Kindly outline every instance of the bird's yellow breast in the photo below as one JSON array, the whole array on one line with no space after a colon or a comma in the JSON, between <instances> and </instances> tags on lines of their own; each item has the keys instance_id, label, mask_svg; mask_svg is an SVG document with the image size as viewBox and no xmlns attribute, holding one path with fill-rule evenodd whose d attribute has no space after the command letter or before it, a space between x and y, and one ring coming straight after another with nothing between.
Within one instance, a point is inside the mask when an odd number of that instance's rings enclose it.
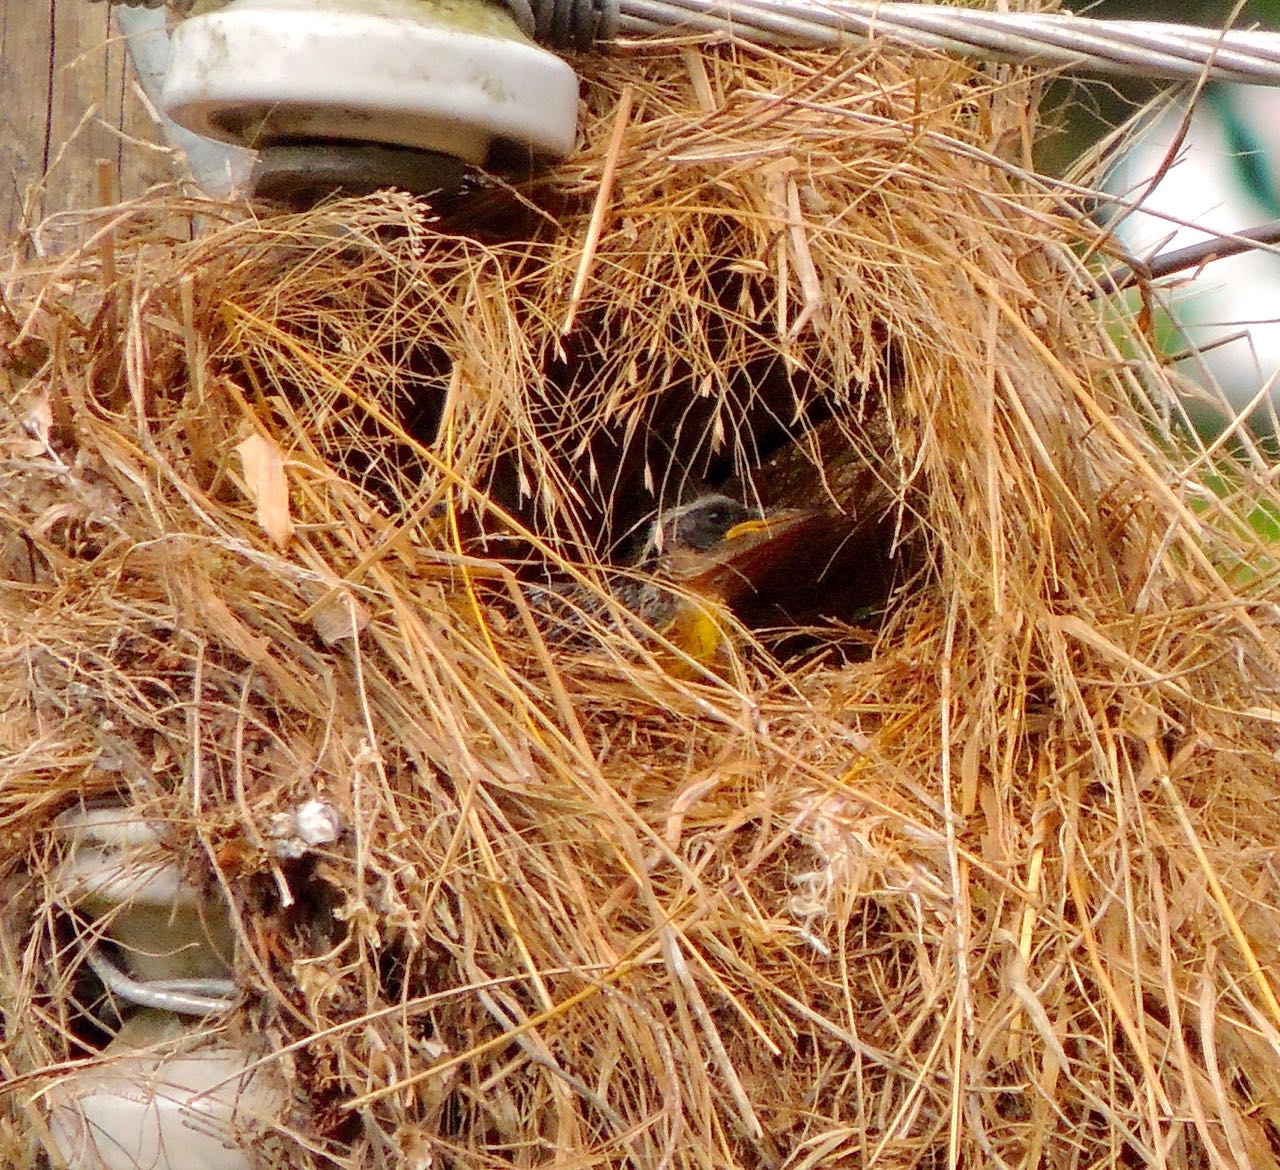
<instances>
[{"instance_id":1,"label":"bird's yellow breast","mask_svg":"<svg viewBox=\"0 0 1280 1170\"><path fill-rule=\"evenodd\" d=\"M710 599L681 598L672 619L659 631L675 647L701 666L714 670L724 666L730 658L732 645L726 613L723 607ZM693 673L687 663L678 662L670 668L673 674L687 676Z\"/></svg>"}]
</instances>

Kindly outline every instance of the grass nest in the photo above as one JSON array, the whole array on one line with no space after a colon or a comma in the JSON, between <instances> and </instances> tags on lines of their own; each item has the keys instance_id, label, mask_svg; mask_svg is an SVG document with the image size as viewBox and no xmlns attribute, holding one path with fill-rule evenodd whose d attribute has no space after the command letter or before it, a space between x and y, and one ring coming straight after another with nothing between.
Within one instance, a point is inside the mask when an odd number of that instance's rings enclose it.
<instances>
[{"instance_id":1,"label":"grass nest","mask_svg":"<svg viewBox=\"0 0 1280 1170\"><path fill-rule=\"evenodd\" d=\"M84 928L60 883L58 816L81 804L123 802L154 828L187 883L232 910L238 1004L199 1026L287 1086L235 1133L264 1166L309 1167L1271 1166L1280 1164L1279 630L1273 550L1250 517L1275 499L1264 466L1201 447L1179 425L1166 371L1147 348L1144 314L1107 309L1096 278L1107 240L1025 164L1037 87L1029 77L876 46L835 56L674 41L585 62L584 149L549 174L440 207L392 193L274 217L161 192L87 217L84 246L14 267L5 287L0 549L0 868L8 905L0 937L5 1164L39 1166L57 1086L101 1055L119 1023L85 962ZM763 507L817 507L856 557L782 575L823 588L785 622L716 609L724 637L708 660L628 614L610 585L653 513L710 488ZM547 623L546 597L565 580L582 619L570 639ZM313 801L338 830L281 846Z\"/></svg>"}]
</instances>

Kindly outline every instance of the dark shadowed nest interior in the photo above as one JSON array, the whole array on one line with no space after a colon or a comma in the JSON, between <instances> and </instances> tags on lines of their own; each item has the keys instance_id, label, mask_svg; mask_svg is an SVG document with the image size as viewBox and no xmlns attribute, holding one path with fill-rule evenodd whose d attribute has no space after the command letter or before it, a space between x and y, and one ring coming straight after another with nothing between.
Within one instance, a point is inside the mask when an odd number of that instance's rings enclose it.
<instances>
[{"instance_id":1,"label":"dark shadowed nest interior","mask_svg":"<svg viewBox=\"0 0 1280 1170\"><path fill-rule=\"evenodd\" d=\"M1280 724L1275 554L1248 516L1276 495L1247 446L1197 447L1147 341L1149 315L1100 292L1097 275L1117 261L1075 192L1027 169L1038 89L1028 74L882 47L807 56L688 40L584 60L583 150L515 188L487 182L438 207L394 192L276 216L160 192L84 218L83 247L15 263L4 283L0 503L0 845L5 1165L38 1167L55 1086L99 1054L125 1015L95 983L59 886L57 817L82 804L126 803L155 828L190 884L233 907L237 1006L200 1025L287 1087L236 1134L269 1167L1219 1167L1280 1165ZM767 551L758 586L701 597L685 577L665 587L699 614L706 642L636 612L619 582L652 586L652 518L711 491L772 515L805 510L804 538ZM282 849L278 827L312 800L336 817L337 834Z\"/></svg>"}]
</instances>

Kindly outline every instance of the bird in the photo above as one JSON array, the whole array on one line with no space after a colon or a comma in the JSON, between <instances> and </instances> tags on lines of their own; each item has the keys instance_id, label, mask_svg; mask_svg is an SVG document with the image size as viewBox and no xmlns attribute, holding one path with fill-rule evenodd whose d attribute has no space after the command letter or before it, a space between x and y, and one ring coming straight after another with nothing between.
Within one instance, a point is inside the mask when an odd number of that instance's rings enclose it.
<instances>
[{"instance_id":1,"label":"bird","mask_svg":"<svg viewBox=\"0 0 1280 1170\"><path fill-rule=\"evenodd\" d=\"M760 579L775 576L779 562L786 563L823 522L823 509L793 508L769 513L714 491L656 515L637 556L630 565L604 571L602 592L575 581L559 587L533 590L533 602L546 619L551 642L580 644L591 625L616 623L619 613L634 616L633 632L657 636L662 649L675 649L679 662L667 664L675 674L687 674L690 663L716 671L730 661L735 608L757 591Z\"/></svg>"}]
</instances>

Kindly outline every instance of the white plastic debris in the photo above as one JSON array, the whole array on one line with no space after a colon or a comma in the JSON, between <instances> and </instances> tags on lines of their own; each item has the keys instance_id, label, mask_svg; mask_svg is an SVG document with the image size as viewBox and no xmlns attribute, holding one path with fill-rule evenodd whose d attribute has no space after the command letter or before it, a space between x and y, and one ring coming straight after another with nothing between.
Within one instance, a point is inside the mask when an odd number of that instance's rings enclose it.
<instances>
[{"instance_id":1,"label":"white plastic debris","mask_svg":"<svg viewBox=\"0 0 1280 1170\"><path fill-rule=\"evenodd\" d=\"M300 805L296 810L275 814L266 834L274 841L273 849L278 857L285 860L296 860L315 847L335 843L343 831L342 817L330 803L313 798Z\"/></svg>"}]
</instances>

